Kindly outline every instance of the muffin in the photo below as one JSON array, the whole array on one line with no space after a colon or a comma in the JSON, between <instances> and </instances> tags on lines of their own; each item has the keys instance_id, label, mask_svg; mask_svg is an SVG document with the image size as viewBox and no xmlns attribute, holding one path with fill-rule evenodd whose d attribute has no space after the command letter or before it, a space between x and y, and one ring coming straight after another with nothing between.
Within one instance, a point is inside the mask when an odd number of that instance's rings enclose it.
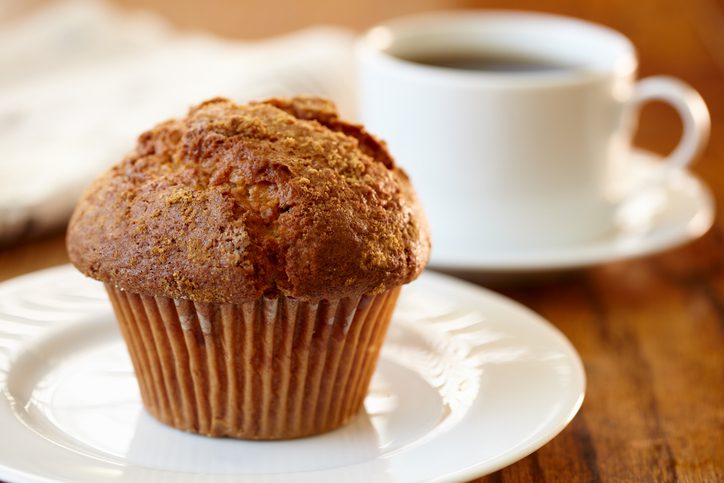
<instances>
[{"instance_id":1,"label":"muffin","mask_svg":"<svg viewBox=\"0 0 724 483\"><path fill-rule=\"evenodd\" d=\"M319 97L294 97L240 105L218 97L190 109L186 118L166 121L140 136L134 151L96 180L80 200L68 225L67 246L72 263L87 276L104 282L132 361L145 408L158 420L178 429L207 435L252 439L296 438L332 430L348 422L361 408L401 286L417 278L428 261L430 246L427 224L406 174L394 162L383 144L359 126L340 120L334 104Z\"/></svg>"}]
</instances>

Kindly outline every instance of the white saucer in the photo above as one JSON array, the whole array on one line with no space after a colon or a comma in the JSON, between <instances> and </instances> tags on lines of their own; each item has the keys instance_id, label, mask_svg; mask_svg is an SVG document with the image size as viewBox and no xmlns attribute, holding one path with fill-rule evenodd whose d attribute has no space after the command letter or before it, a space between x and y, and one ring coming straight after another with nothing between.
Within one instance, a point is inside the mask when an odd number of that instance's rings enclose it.
<instances>
[{"instance_id":1,"label":"white saucer","mask_svg":"<svg viewBox=\"0 0 724 483\"><path fill-rule=\"evenodd\" d=\"M646 191L630 207L626 215L612 231L605 236L583 243L554 249L512 250L480 250L464 251L447 249L443 246L434 246L430 266L435 269L487 272L530 272L559 270L579 268L652 254L681 245L702 236L714 223L715 204L711 193L704 183L687 170L673 176L663 185ZM653 153L637 150L632 153L631 179L647 179L660 167L661 157Z\"/></svg>"},{"instance_id":2,"label":"white saucer","mask_svg":"<svg viewBox=\"0 0 724 483\"><path fill-rule=\"evenodd\" d=\"M585 380L582 364L572 345L555 328L533 312L499 295L442 275L427 273L403 291L363 413L347 427L318 437L283 442L255 442L207 438L180 432L156 422L142 410L132 369L101 286L66 266L27 275L0 285L0 479L22 482L72 481L78 483L154 481L181 483L260 481L268 482L373 481L378 482L463 480L492 472L530 454L560 432L577 412L583 400Z\"/></svg>"}]
</instances>

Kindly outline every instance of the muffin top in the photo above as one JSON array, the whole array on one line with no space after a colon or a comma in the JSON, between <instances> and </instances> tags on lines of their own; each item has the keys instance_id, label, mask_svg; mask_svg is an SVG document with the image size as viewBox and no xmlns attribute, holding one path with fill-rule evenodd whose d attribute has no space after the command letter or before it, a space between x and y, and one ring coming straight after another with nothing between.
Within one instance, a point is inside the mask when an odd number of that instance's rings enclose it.
<instances>
[{"instance_id":1,"label":"muffin top","mask_svg":"<svg viewBox=\"0 0 724 483\"><path fill-rule=\"evenodd\" d=\"M84 274L131 292L218 303L236 303L279 294L310 301L379 292L415 280L428 261L430 246L427 224L406 174L394 162L383 144L359 126L341 120L332 102L317 97L294 97L240 105L218 97L191 108L186 118L166 121L140 136L135 150L95 181L79 201L68 227L67 244L71 262Z\"/></svg>"}]
</instances>

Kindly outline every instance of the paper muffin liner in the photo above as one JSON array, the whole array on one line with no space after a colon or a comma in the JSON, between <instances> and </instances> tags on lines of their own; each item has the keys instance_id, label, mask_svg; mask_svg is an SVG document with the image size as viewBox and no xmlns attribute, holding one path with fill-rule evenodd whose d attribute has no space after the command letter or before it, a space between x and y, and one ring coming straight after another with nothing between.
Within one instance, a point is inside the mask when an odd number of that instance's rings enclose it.
<instances>
[{"instance_id":1,"label":"paper muffin liner","mask_svg":"<svg viewBox=\"0 0 724 483\"><path fill-rule=\"evenodd\" d=\"M309 302L283 297L264 297L252 302L237 304L216 304L134 294L105 285L116 315L136 373L144 406L157 420L179 429L211 436L225 436L246 439L281 439L301 437L333 430L349 421L361 408L399 292L399 286L378 295Z\"/></svg>"}]
</instances>

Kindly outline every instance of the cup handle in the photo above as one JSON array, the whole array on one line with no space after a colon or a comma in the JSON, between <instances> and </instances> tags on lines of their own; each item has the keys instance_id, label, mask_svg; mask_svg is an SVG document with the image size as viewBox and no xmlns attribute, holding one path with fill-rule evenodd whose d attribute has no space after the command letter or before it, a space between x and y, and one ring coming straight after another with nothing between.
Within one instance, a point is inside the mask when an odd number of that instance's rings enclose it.
<instances>
[{"instance_id":1,"label":"cup handle","mask_svg":"<svg viewBox=\"0 0 724 483\"><path fill-rule=\"evenodd\" d=\"M631 101L631 106L635 108L649 101L658 100L668 103L678 112L683 124L683 133L677 146L665 159L662 167L664 176L670 174L672 170L682 169L689 165L705 147L708 140L710 129L710 116L706 105L700 94L692 87L686 83L676 78L668 76L652 76L639 81L636 85Z\"/></svg>"},{"instance_id":2,"label":"cup handle","mask_svg":"<svg viewBox=\"0 0 724 483\"><path fill-rule=\"evenodd\" d=\"M636 84L629 106L634 109L649 101L658 100L668 103L678 112L683 124L683 132L679 143L669 155L665 157L659 168L639 179L629 179L614 215L618 225L624 226L628 225L639 228L643 226L641 222L642 217L651 216L660 210L665 202L660 190L653 189L662 187L675 174L680 172L691 163L704 148L708 140L710 129L710 117L705 102L697 91L681 80L667 76L654 76L643 79Z\"/></svg>"}]
</instances>

